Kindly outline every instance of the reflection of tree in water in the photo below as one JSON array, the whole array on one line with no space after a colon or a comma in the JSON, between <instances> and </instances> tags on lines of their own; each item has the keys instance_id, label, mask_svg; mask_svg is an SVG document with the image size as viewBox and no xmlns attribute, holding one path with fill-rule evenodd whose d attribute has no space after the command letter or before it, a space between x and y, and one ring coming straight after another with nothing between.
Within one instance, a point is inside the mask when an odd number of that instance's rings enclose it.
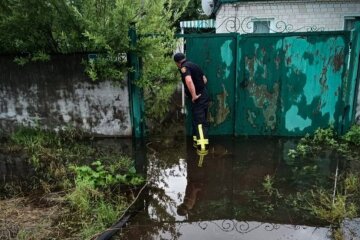
<instances>
[{"instance_id":1,"label":"reflection of tree in water","mask_svg":"<svg viewBox=\"0 0 360 240\"><path fill-rule=\"evenodd\" d=\"M166 210L170 208L170 207L175 208L176 204L166 193L164 189L160 188L152 183L150 183L148 189L147 196L141 201L141 205L139 209L139 213L128 223L127 227L123 229L122 233L119 235L120 239L127 239L131 240L136 239L140 239L139 235L143 239L158 239L160 233L165 234L170 237L165 239L177 239L181 236L176 226L175 213L170 213Z\"/></svg>"},{"instance_id":2,"label":"reflection of tree in water","mask_svg":"<svg viewBox=\"0 0 360 240\"><path fill-rule=\"evenodd\" d=\"M231 141L219 144L213 142L214 150L210 149L200 169L198 165L198 157L191 146L176 142L169 144L164 149L158 148L148 152L148 159L147 174L150 184L141 215L133 221L126 230L126 239L135 239L139 237L139 233L135 233L141 228L141 238L146 239L152 239L164 236L168 239L179 239L183 225L199 222L198 228L205 229L210 225L216 225L220 231L235 231L242 233L261 228L268 230L276 230L280 223L295 225L291 226L295 231L299 224L320 224L305 208L306 196L296 196L297 192L307 187L309 191L315 187L314 185L329 182L329 176L333 170L332 162L324 159L333 157L325 154L313 159L302 161L290 161L287 157L286 141L279 139L245 139L237 142ZM196 201L188 212L185 220L178 221L177 208L184 198L186 193L185 189L171 197L168 192L170 187L167 181L170 177L175 178L183 178L187 175L187 183L190 189L194 188L190 185L198 186L202 189L196 192ZM270 176L271 182L269 191L264 188L265 176ZM246 228L248 222L243 220L263 222L268 220L269 224L250 225ZM219 154L221 148L225 149Z\"/></svg>"},{"instance_id":3,"label":"reflection of tree in water","mask_svg":"<svg viewBox=\"0 0 360 240\"><path fill-rule=\"evenodd\" d=\"M157 138L150 139L146 145L147 149L146 164L147 162L146 172L147 180L149 184L147 195L142 201L142 209L132 221L128 224L129 226L124 229L121 239L139 239L139 232L141 232L141 239L156 239L159 237L159 233L166 233L167 239L178 239L180 234L176 226L176 207L177 203L164 191L169 188L168 182L167 182L170 177L184 177L186 173L186 165L179 164L179 159L184 159L186 155L186 146L183 138L179 139L168 137L169 138L155 139ZM182 195L178 193L177 198L178 200L182 199Z\"/></svg>"}]
</instances>

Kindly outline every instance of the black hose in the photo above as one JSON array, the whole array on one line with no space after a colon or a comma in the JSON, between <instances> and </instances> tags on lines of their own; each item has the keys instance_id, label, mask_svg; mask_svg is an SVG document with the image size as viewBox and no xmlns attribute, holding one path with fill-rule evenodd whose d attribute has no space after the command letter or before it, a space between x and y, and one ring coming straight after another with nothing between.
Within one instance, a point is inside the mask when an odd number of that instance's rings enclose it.
<instances>
[{"instance_id":1,"label":"black hose","mask_svg":"<svg viewBox=\"0 0 360 240\"><path fill-rule=\"evenodd\" d=\"M99 236L98 236L97 240L107 240L109 239L119 231L127 222L133 214L129 213L125 215L119 220L119 221L104 232Z\"/></svg>"},{"instance_id":2,"label":"black hose","mask_svg":"<svg viewBox=\"0 0 360 240\"><path fill-rule=\"evenodd\" d=\"M139 197L144 194L142 190L147 189L148 183L146 183L142 187L134 201L125 212L123 216L119 219L117 223L116 223L106 230L99 235L96 239L97 240L107 240L109 239L119 231L128 222L130 218L134 216L139 212L141 211L143 207L141 206L134 206L139 204L135 204L135 203L139 203Z\"/></svg>"}]
</instances>

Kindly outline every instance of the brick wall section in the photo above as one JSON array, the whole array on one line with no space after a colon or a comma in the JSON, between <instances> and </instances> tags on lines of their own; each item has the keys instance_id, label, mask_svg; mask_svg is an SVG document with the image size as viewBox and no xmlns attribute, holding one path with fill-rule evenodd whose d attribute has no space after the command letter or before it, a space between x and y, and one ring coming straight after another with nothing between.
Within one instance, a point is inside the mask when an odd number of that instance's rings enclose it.
<instances>
[{"instance_id":1,"label":"brick wall section","mask_svg":"<svg viewBox=\"0 0 360 240\"><path fill-rule=\"evenodd\" d=\"M275 23L282 21L293 26L292 31L298 29L301 31L308 31L305 26L315 26L319 28L321 27L325 31L344 30L344 18L348 16L360 16L360 0L345 1L337 0L309 0L307 1L270 1L248 2L241 2L234 4L223 4L218 11L216 17L216 21L217 33L231 32L235 32L234 30L241 33L248 32L252 32L252 24L247 25L251 28L247 28L246 24L248 21L244 18L251 17L265 19L271 19L272 21L271 29L276 29ZM230 17L237 17L236 24L235 26L233 21L225 21Z\"/></svg>"}]
</instances>

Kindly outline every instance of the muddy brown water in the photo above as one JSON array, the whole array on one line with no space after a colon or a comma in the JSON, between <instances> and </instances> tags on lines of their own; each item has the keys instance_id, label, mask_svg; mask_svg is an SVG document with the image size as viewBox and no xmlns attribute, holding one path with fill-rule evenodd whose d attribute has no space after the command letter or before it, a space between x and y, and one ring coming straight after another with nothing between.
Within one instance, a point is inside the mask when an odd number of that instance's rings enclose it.
<instances>
[{"instance_id":1,"label":"muddy brown water","mask_svg":"<svg viewBox=\"0 0 360 240\"><path fill-rule=\"evenodd\" d=\"M332 189L334 185L333 177L337 166L336 156L328 152L310 159L295 160L288 157L288 151L296 146L298 139L272 138L236 138L216 137L211 140L211 146L207 154L202 156L195 151L190 140L177 140L170 144L165 140L158 140L148 143L147 152L146 167L142 168L151 186L140 200L137 213L113 239L203 239L286 240L322 240L331 239L330 227L304 211L298 209L289 203L292 196L299 192L304 192L321 186L328 189ZM268 190L272 192L271 197L266 189L266 176L270 176L271 186Z\"/></svg>"},{"instance_id":2,"label":"muddy brown water","mask_svg":"<svg viewBox=\"0 0 360 240\"><path fill-rule=\"evenodd\" d=\"M301 160L288 158L288 151L296 146L298 139L276 138L240 138L218 137L211 138L211 145L207 154L199 155L193 147L190 139L180 137L154 138L135 142L121 139L106 139L96 143L123 152L132 153L137 171L148 179L149 186L140 197L135 206L136 210L129 222L112 239L208 239L281 240L324 240L331 239L330 227L304 211L299 210L289 203L292 196L299 192L304 192L319 186L329 189L333 188L335 171L338 166L341 172L342 166L337 165L337 158L328 152L310 159ZM16 169L9 169L9 160L0 162L2 184L7 178L17 182L17 174L25 174L28 167L20 162L15 163ZM270 188L266 181L267 175L270 179Z\"/></svg>"}]
</instances>

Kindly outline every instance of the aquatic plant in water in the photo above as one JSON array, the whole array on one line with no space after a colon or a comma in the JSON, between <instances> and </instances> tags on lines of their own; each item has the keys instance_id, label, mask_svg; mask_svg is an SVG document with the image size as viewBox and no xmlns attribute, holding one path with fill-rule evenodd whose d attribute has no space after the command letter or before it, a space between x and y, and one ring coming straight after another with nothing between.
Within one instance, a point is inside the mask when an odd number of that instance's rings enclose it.
<instances>
[{"instance_id":1,"label":"aquatic plant in water","mask_svg":"<svg viewBox=\"0 0 360 240\"><path fill-rule=\"evenodd\" d=\"M341 239L342 236L340 227L340 223L346 218L353 218L359 216L359 212L360 204L359 199L360 195L359 174L355 169L349 168L343 174L334 177L335 181L334 189L327 189L322 186L315 186L308 191L291 197L293 206L297 207L301 206L301 208L307 210L317 218L323 221L330 223L334 228L333 234L335 239ZM326 150L338 153L339 161L343 163L359 160L359 151L352 146L360 146L360 126L354 125L344 136L340 137L335 134L333 128L323 129L318 129L313 136L307 135L301 139L299 143L295 149L291 149L288 153L289 157L298 159L300 161L305 157L315 156ZM338 184L336 184L338 179Z\"/></svg>"}]
</instances>

